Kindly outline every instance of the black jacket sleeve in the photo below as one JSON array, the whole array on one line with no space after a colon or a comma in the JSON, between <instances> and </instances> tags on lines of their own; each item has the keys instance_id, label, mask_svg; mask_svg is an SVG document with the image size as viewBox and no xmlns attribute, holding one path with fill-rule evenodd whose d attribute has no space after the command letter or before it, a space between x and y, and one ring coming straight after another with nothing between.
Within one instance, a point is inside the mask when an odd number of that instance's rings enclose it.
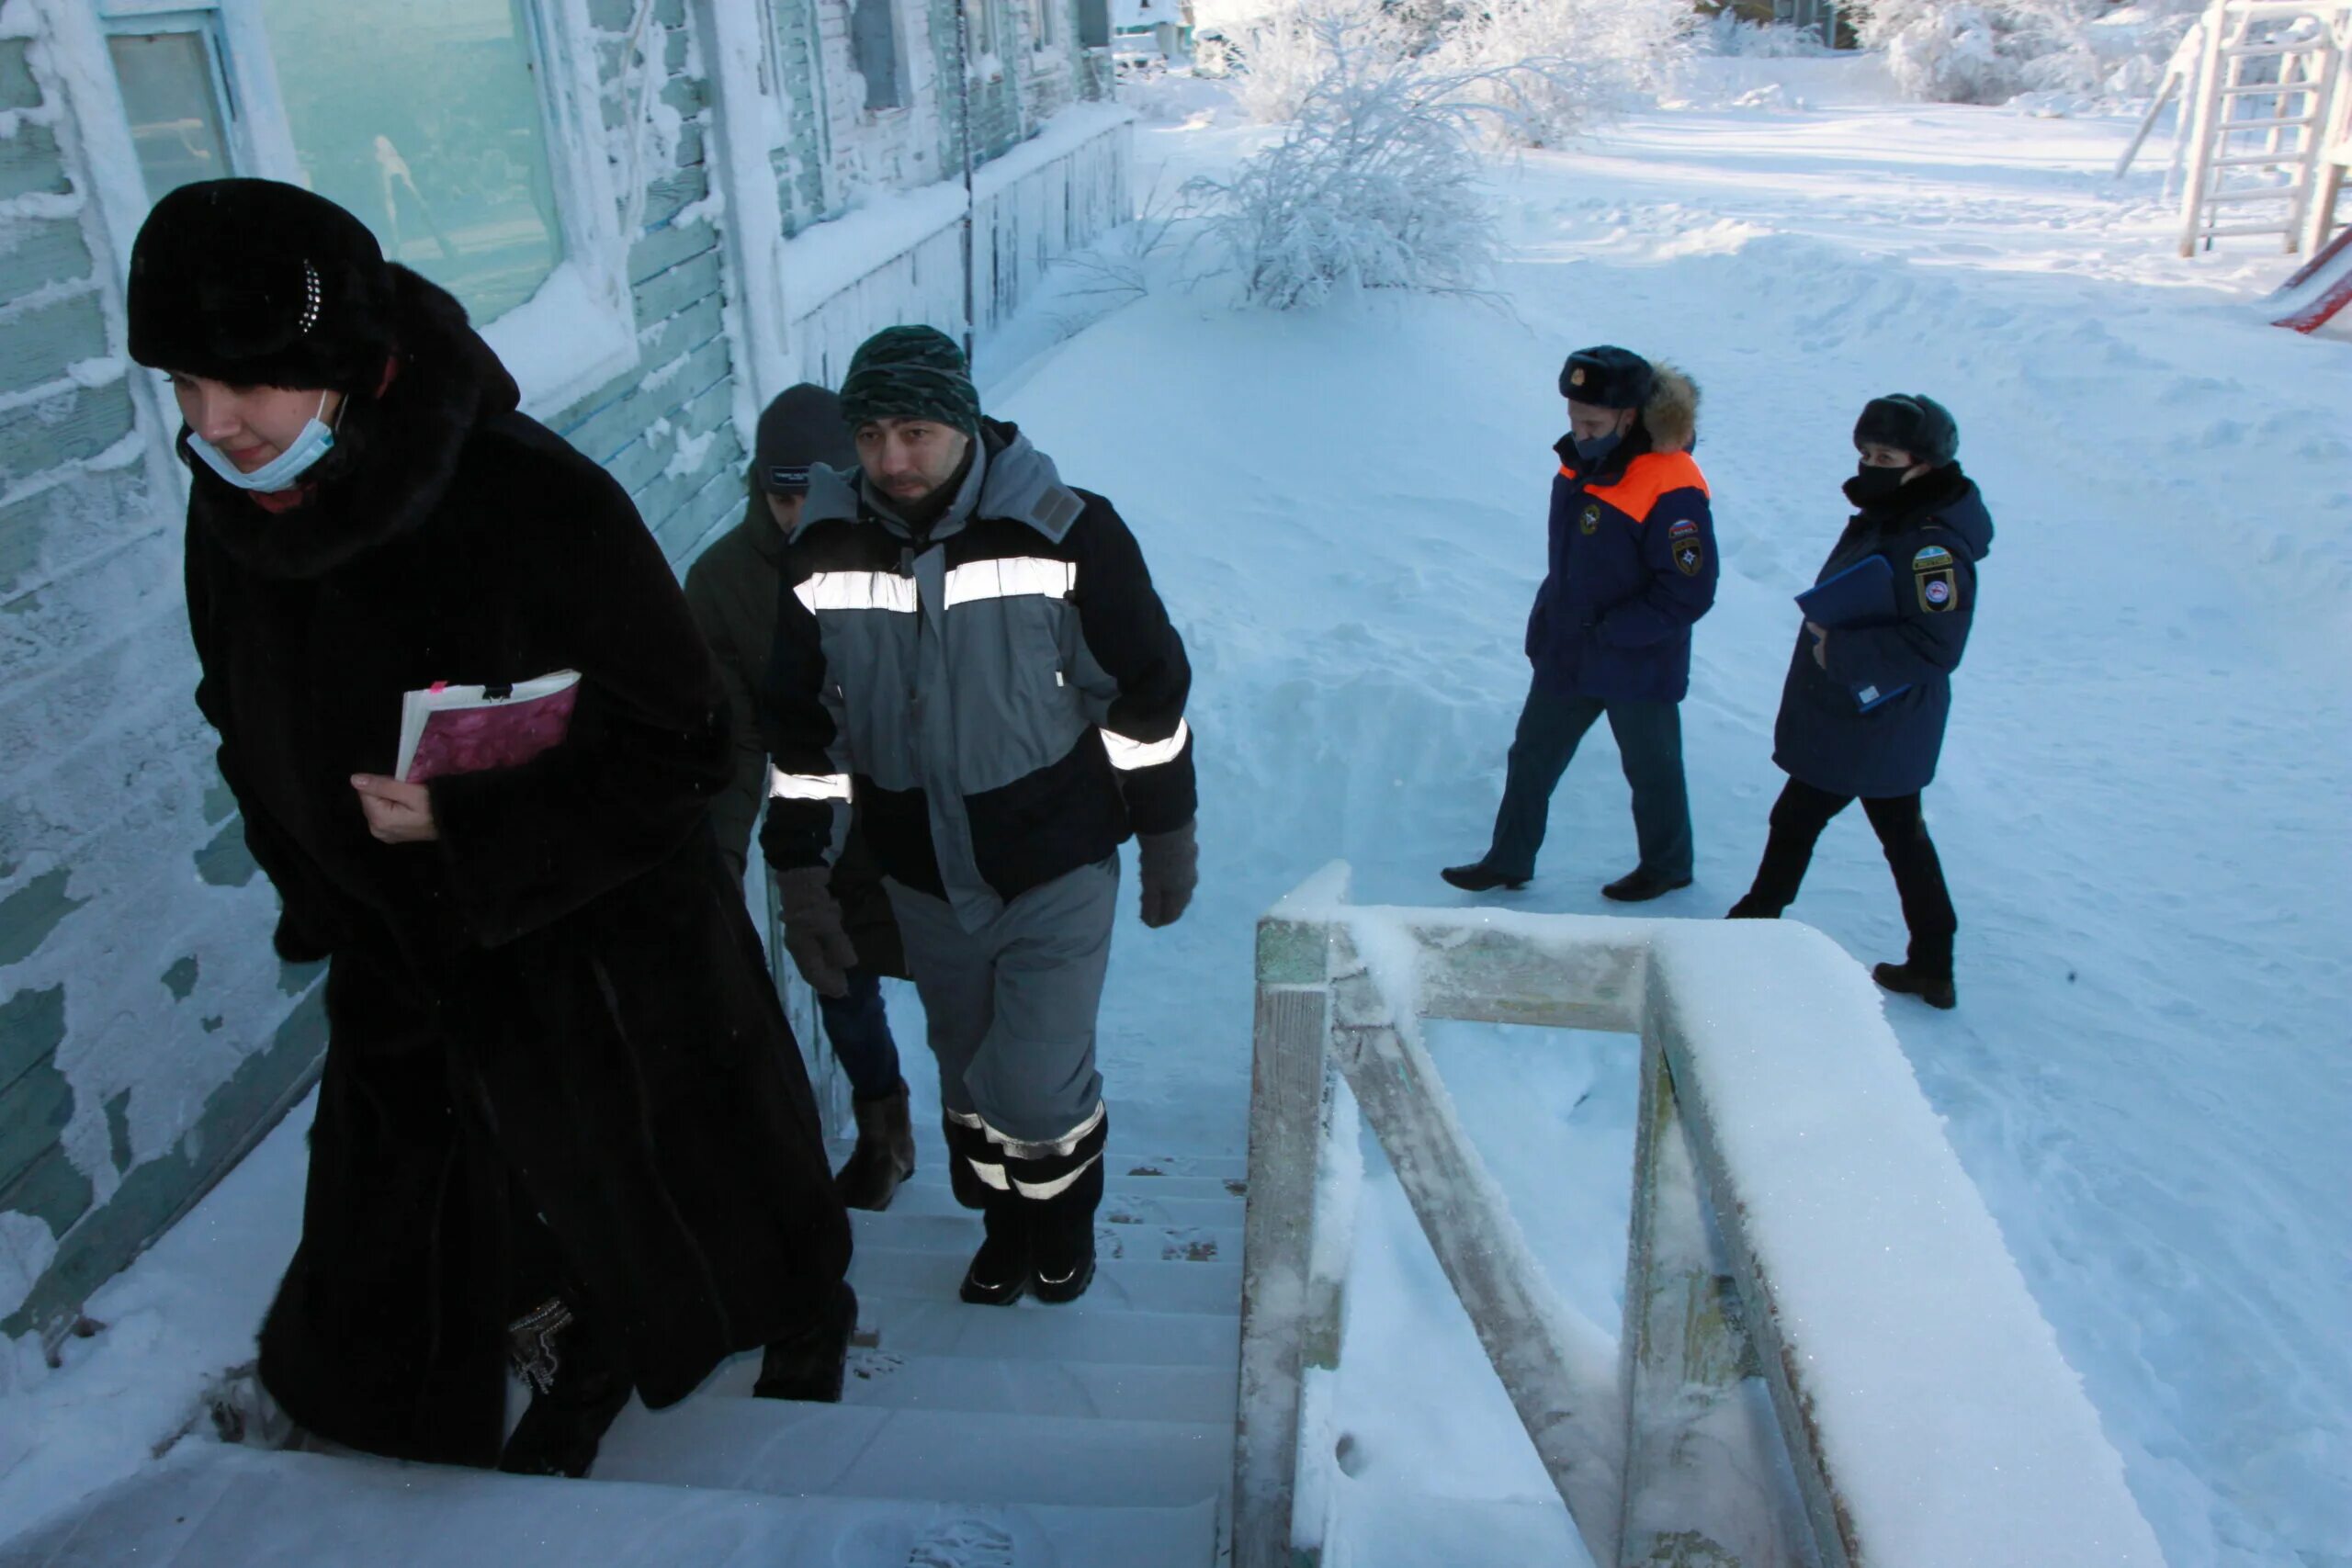
<instances>
[{"instance_id":1,"label":"black jacket sleeve","mask_svg":"<svg viewBox=\"0 0 2352 1568\"><path fill-rule=\"evenodd\" d=\"M567 740L521 766L442 777L430 785L451 893L474 941L494 946L549 923L659 863L699 829L710 797L727 784L731 760L724 700L713 662L665 557L618 484L584 460L546 469L539 517L514 531L515 557L506 564L526 600L535 644L552 649L582 677Z\"/></svg>"},{"instance_id":2,"label":"black jacket sleeve","mask_svg":"<svg viewBox=\"0 0 2352 1568\"><path fill-rule=\"evenodd\" d=\"M313 963L329 957L341 940L344 921L323 875L309 856L252 793L243 775L230 704L213 636L214 603L209 549L190 529L184 553L184 578L191 633L200 670L194 698L202 716L220 737L215 763L237 805L241 830L248 852L279 895L281 912L272 941L277 955L288 963Z\"/></svg>"},{"instance_id":3,"label":"black jacket sleeve","mask_svg":"<svg viewBox=\"0 0 2352 1568\"><path fill-rule=\"evenodd\" d=\"M1133 829L1143 835L1169 831L1193 821L1198 806L1192 737L1184 715L1192 674L1183 645L1155 590L1136 540L1107 500L1080 491L1087 510L1070 535L1078 567L1074 594L1086 649L1118 690L1100 725L1115 769Z\"/></svg>"},{"instance_id":4,"label":"black jacket sleeve","mask_svg":"<svg viewBox=\"0 0 2352 1568\"><path fill-rule=\"evenodd\" d=\"M710 649L729 713L732 763L729 782L710 802L710 819L723 854L738 879L744 875L751 840L765 797L768 770L753 694L754 687L764 672L769 649L740 648L723 604L715 558L707 553L689 570L684 585L687 604Z\"/></svg>"},{"instance_id":5,"label":"black jacket sleeve","mask_svg":"<svg viewBox=\"0 0 2352 1568\"><path fill-rule=\"evenodd\" d=\"M826 864L848 832L850 776L854 770L841 727L825 695L829 684L820 622L794 591L797 574L788 565L779 581L775 637L756 697L763 739L775 766L768 782L767 818L760 835L763 856L780 872Z\"/></svg>"}]
</instances>

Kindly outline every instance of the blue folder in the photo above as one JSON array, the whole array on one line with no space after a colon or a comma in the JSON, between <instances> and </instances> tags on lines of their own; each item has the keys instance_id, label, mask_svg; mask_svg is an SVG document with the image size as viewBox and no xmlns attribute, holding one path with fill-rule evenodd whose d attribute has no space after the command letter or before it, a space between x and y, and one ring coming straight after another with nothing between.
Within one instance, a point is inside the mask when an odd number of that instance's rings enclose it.
<instances>
[{"instance_id":1,"label":"blue folder","mask_svg":"<svg viewBox=\"0 0 2352 1568\"><path fill-rule=\"evenodd\" d=\"M1883 555L1872 553L1853 566L1797 595L1795 600L1808 620L1832 630L1859 624L1892 620L1896 614L1893 569Z\"/></svg>"},{"instance_id":2,"label":"blue folder","mask_svg":"<svg viewBox=\"0 0 2352 1568\"><path fill-rule=\"evenodd\" d=\"M1893 568L1883 555L1873 554L1795 597L1807 620L1832 631L1860 625L1889 622L1897 615ZM1866 713L1909 690L1907 683L1886 689L1871 685L1853 689L1859 711Z\"/></svg>"}]
</instances>

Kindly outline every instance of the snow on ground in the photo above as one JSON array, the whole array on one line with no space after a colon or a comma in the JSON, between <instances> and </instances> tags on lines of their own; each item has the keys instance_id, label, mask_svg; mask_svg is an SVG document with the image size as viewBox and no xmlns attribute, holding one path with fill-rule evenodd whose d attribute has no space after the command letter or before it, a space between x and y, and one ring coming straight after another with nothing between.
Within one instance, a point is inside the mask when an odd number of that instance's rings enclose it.
<instances>
[{"instance_id":1,"label":"snow on ground","mask_svg":"<svg viewBox=\"0 0 2352 1568\"><path fill-rule=\"evenodd\" d=\"M1182 237L1139 259L1114 243L979 353L989 403L1128 516L1194 653L1202 796L1203 892L1181 925L1155 933L1123 915L1101 1035L1116 1126L1164 1147L1240 1148L1246 1113L1253 919L1329 857L1351 858L1363 902L1463 903L1433 872L1482 848L1525 674L1519 635L1541 567L1560 357L1578 344L1611 340L1681 361L1706 389L1702 441L1727 565L1717 609L1701 627L1687 729L1700 883L1653 911L1713 919L1746 886L1778 785L1769 736L1802 587L1839 526L1851 416L1873 392L1926 389L1952 405L2000 527L1931 813L1962 919L1959 1012L1889 1007L1912 1065L2100 1413L2174 1568L2345 1568L2352 1551L2352 1095L2346 1077L2352 848L2337 816L2352 778L2344 669L2352 619L2352 349L2267 329L2250 302L2288 269L2253 252L2177 261L2154 164L2118 186L2106 175L2129 124L1895 103L1867 62L1738 61L1693 72L1672 107L1497 168L1512 253L1491 303L1381 299L1291 319L1234 312L1223 282L1177 287ZM1572 1561L1565 1520L1376 1153L1369 1167L1339 1416L1349 1438L1335 1565ZM0 1400L0 1521L16 1522L132 1466L214 1367L240 1356L299 1212L300 1127L290 1124L188 1224L92 1304L111 1328ZM1626 1042L1449 1028L1431 1043L1524 1227L1577 1310L1612 1324L1622 1276L1634 1077ZM1631 867L1631 828L1609 738L1598 731L1559 792L1548 853L1521 908L1600 912L1599 883ZM1866 961L1900 954L1900 917L1872 837L1858 819L1832 828L1797 910ZM1163 192L1266 134L1237 124L1209 85L1175 80L1137 141ZM920 1011L899 987L893 1015L920 1062Z\"/></svg>"},{"instance_id":2,"label":"snow on ground","mask_svg":"<svg viewBox=\"0 0 2352 1568\"><path fill-rule=\"evenodd\" d=\"M2109 178L2129 125L1895 103L1856 61L1732 62L1777 73L1796 108L1690 107L1631 118L1572 154L1531 154L1497 175L1516 254L1496 282L1504 304L1378 300L1296 320L1232 313L1218 286L1159 290L1035 365L1004 408L1132 520L1196 653L1204 888L1193 916L1168 933L1122 932L1105 1040L1119 1090L1238 1102L1245 1078L1250 917L1333 854L1353 860L1363 902L1454 903L1433 869L1482 848L1524 678L1519 630L1541 568L1558 360L1579 343L1613 340L1682 361L1707 392L1699 457L1713 479L1727 568L1685 710L1701 883L1659 910L1710 919L1746 887L1779 783L1769 736L1803 587L1840 525L1852 414L1876 391L1927 389L1952 405L2000 525L1932 815L1962 918L1960 1012L1890 1008L1915 1067L2098 1408L2175 1566L2352 1562L2352 1145L2345 1060L2352 851L2338 815L2352 773L2342 669L2352 627L2352 352L2268 328L2251 302L2289 270L2275 254L2175 259L2157 165ZM1373 1182L1350 1364L1396 1385L1358 1410L1363 1487L1493 1496L1509 1466L1496 1447L1459 1440L1460 1382L1382 1354L1436 1336L1444 1316L1399 1326L1403 1291L1373 1256L1383 1235L1419 1247L1392 1182ZM1610 742L1597 732L1555 801L1553 840L1525 908L1599 912L1598 884L1631 866L1631 829ZM1900 917L1874 840L1858 818L1832 828L1798 909L1866 961L1901 955ZM1622 1267L1623 1181L1571 1182L1563 1165L1555 1235L1592 1235L1575 1304L1611 1322L1589 1270ZM1259 134L1194 101L1143 135L1148 155L1204 168ZM1490 1149L1558 1143L1557 1084L1494 1104Z\"/></svg>"}]
</instances>

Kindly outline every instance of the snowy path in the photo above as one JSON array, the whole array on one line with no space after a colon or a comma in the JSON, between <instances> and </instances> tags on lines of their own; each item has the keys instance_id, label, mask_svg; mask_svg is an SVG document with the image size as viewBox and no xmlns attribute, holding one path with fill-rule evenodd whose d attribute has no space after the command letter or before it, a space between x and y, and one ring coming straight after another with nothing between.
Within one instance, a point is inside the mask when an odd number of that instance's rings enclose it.
<instances>
[{"instance_id":1,"label":"snowy path","mask_svg":"<svg viewBox=\"0 0 2352 1568\"><path fill-rule=\"evenodd\" d=\"M1375 302L1299 321L1229 314L1216 288L1164 291L1098 326L1027 376L1008 411L1132 518L1195 649L1204 803L1204 901L1173 933L1122 932L1113 1080L1212 1102L1244 1082L1249 918L1332 854L1353 859L1364 901L1452 903L1433 870L1482 846L1524 676L1518 634L1540 567L1557 361L1577 343L1616 340L1681 361L1706 389L1702 436L1728 566L1718 608L1702 628L1686 729L1701 845L1700 886L1660 908L1712 919L1747 885L1778 784L1769 733L1794 626L1790 603L1840 525L1853 411L1878 390L1927 389L1952 403L2000 526L1932 813L1962 917L1961 1012L1890 1010L1916 1068L2100 1410L2176 1566L2352 1562L2352 1101L2346 931L2352 931L2352 706L2341 682L2352 620L2352 349L2267 329L2245 299L2284 271L2274 255L2173 260L2149 176L2107 179L2123 126L1867 103L1803 114L1689 111L1651 116L1498 176L1516 255L1498 282L1514 316L1466 304ZM1602 911L1597 884L1631 865L1631 838L1611 744L1597 734L1555 803L1554 838L1526 908ZM1543 1500L1540 1474L1435 1438L1452 1428L1405 1389L1361 1483ZM1900 920L1874 841L1858 820L1833 827L1798 909L1865 960L1900 955ZM1212 162L1246 131L1164 129L1145 139L1181 164ZM1623 1194L1568 1192L1558 1233L1623 1224ZM1208 1006L1221 1050L1176 1055L1164 1027ZM1556 1097L1515 1122L1498 1106L1497 1144L1555 1139ZM1588 1244L1564 1273L1615 1279L1618 1243Z\"/></svg>"}]
</instances>

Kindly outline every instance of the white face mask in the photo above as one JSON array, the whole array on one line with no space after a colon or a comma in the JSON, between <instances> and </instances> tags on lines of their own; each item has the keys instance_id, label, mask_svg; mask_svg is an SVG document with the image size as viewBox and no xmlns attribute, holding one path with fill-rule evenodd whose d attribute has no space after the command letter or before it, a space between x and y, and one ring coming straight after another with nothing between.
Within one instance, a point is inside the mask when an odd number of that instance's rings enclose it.
<instances>
[{"instance_id":1,"label":"white face mask","mask_svg":"<svg viewBox=\"0 0 2352 1568\"><path fill-rule=\"evenodd\" d=\"M190 430L187 437L189 446L217 475L232 485L249 491L268 492L288 489L334 447L334 433L321 419L327 393L322 391L319 409L296 437L277 457L251 472L242 470L214 446Z\"/></svg>"}]
</instances>

